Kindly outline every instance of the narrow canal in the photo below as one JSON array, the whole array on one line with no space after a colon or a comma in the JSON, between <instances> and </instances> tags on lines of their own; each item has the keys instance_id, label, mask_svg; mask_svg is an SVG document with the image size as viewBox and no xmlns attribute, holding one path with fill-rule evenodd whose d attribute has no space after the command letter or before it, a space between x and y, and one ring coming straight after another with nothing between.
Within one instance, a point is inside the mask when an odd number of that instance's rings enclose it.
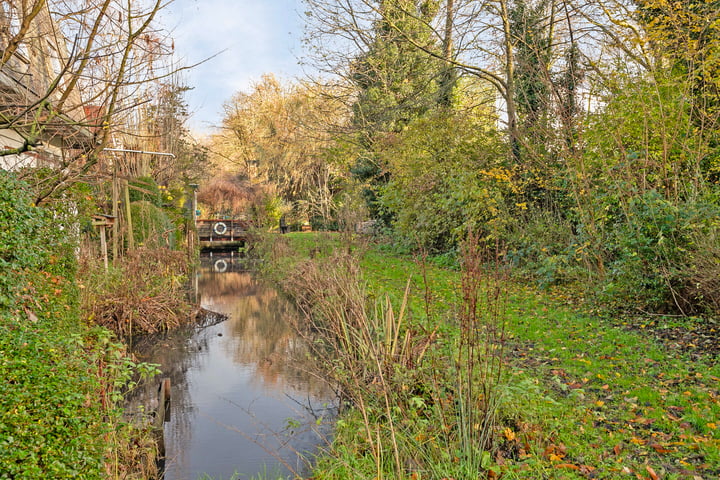
<instances>
[{"instance_id":1,"label":"narrow canal","mask_svg":"<svg viewBox=\"0 0 720 480\"><path fill-rule=\"evenodd\" d=\"M306 461L327 439L329 421L333 411L332 397L325 384L304 367L307 350L305 342L297 336L291 325L292 317L298 314L291 304L272 288L257 280L252 273L245 271L237 258L217 256L202 258L201 269L193 284L202 307L227 316L226 320L207 326L195 326L189 331L177 331L139 347L139 360L160 364L164 377L170 377L172 384L171 416L164 429L166 456L164 480L280 478L304 472Z\"/></svg>"}]
</instances>

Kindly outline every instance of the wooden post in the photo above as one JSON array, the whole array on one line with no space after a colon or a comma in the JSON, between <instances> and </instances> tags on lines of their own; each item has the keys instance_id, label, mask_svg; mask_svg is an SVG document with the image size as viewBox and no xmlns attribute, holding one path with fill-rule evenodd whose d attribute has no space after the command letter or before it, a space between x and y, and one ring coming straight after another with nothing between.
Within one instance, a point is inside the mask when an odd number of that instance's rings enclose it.
<instances>
[{"instance_id":1,"label":"wooden post","mask_svg":"<svg viewBox=\"0 0 720 480\"><path fill-rule=\"evenodd\" d=\"M101 248L104 262L104 266L106 273L108 270L108 252L106 238L106 226L103 225L99 227L100 229Z\"/></svg>"},{"instance_id":2,"label":"wooden post","mask_svg":"<svg viewBox=\"0 0 720 480\"><path fill-rule=\"evenodd\" d=\"M165 457L164 427L164 423L170 421L171 411L170 403L171 401L171 383L170 378L164 378L161 382L158 391L158 403L153 425L158 443L158 448L160 457Z\"/></svg>"},{"instance_id":3,"label":"wooden post","mask_svg":"<svg viewBox=\"0 0 720 480\"><path fill-rule=\"evenodd\" d=\"M162 428L163 423L170 421L171 413L170 405L171 397L171 382L170 378L164 378L160 384L158 394L158 404L155 419L155 427Z\"/></svg>"},{"instance_id":4,"label":"wooden post","mask_svg":"<svg viewBox=\"0 0 720 480\"><path fill-rule=\"evenodd\" d=\"M197 209L197 190L199 186L198 184L189 184L188 186L192 192L190 218L189 216L187 227L187 242L189 258L194 261L195 259L195 249L196 245L199 241L199 237L197 227L197 217L196 213Z\"/></svg>"},{"instance_id":5,"label":"wooden post","mask_svg":"<svg viewBox=\"0 0 720 480\"><path fill-rule=\"evenodd\" d=\"M113 162L112 194L112 214L115 219L117 219L119 214L118 209L119 196L118 189L115 162ZM118 221L115 221L112 226L112 256L114 263L118 257L118 244L119 230Z\"/></svg>"},{"instance_id":6,"label":"wooden post","mask_svg":"<svg viewBox=\"0 0 720 480\"><path fill-rule=\"evenodd\" d=\"M106 273L108 270L108 254L106 233L108 227L115 225L115 217L103 214L93 215L92 221L92 225L98 227L99 229L101 244L101 250Z\"/></svg>"},{"instance_id":7,"label":"wooden post","mask_svg":"<svg viewBox=\"0 0 720 480\"><path fill-rule=\"evenodd\" d=\"M128 244L128 250L133 250L135 249L132 217L129 193L129 186L127 180L123 180L124 196L126 211L127 234Z\"/></svg>"}]
</instances>

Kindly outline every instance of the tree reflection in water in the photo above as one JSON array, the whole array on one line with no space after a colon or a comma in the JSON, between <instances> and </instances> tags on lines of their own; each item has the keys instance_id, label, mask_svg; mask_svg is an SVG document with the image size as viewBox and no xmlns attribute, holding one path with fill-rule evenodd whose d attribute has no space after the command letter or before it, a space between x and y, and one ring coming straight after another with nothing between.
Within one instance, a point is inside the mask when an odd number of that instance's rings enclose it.
<instances>
[{"instance_id":1,"label":"tree reflection in water","mask_svg":"<svg viewBox=\"0 0 720 480\"><path fill-rule=\"evenodd\" d=\"M278 458L295 469L295 451L308 451L321 442L326 430L315 432L302 428L292 436L288 436L287 425L299 425L287 419L292 418L307 426L315 426L315 415L326 415L332 412L332 394L325 383L303 366L306 361L307 346L293 331L291 317L298 314L290 303L273 289L257 281L251 273L240 271L234 257L221 261L204 259L194 283L200 303L204 308L229 316L225 322L205 328L191 328L146 340L147 345L135 351L138 359L159 364L164 376L172 380L172 418L165 428L167 452L166 480L194 479L204 473L228 479L235 471L251 476L277 468L286 473L288 468L277 467ZM145 402L156 393L157 380L138 397Z\"/></svg>"},{"instance_id":2,"label":"tree reflection in water","mask_svg":"<svg viewBox=\"0 0 720 480\"><path fill-rule=\"evenodd\" d=\"M330 396L327 385L302 364L307 361L308 346L297 335L292 326L292 317L299 314L292 304L275 290L260 282L249 272L231 272L217 273L208 268L202 270L198 284L203 306L208 309L228 315L227 326L231 332L229 339L223 346L237 364L252 366L258 374L256 380L274 388L283 388L305 390L313 396Z\"/></svg>"}]
</instances>

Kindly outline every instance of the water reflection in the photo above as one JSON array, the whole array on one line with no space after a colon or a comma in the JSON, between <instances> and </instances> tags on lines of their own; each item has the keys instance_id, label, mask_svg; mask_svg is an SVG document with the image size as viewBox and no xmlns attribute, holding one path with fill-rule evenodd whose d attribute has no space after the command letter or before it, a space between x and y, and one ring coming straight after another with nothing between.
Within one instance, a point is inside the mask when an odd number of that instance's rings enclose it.
<instances>
[{"instance_id":1,"label":"water reflection","mask_svg":"<svg viewBox=\"0 0 720 480\"><path fill-rule=\"evenodd\" d=\"M195 284L203 308L228 315L227 321L209 327L176 332L155 340L140 356L140 360L160 363L164 374L172 379L172 418L164 427L167 458L165 480L194 480L203 474L226 479L237 472L245 478L262 473L299 473L304 465L295 453L311 451L327 435L323 423L318 427L318 418L328 415L330 394L324 383L302 366L307 350L290 326L289 317L297 314L292 305L273 289L257 281L252 274L241 270L235 258L224 258L219 269L216 257L204 259Z\"/></svg>"}]
</instances>

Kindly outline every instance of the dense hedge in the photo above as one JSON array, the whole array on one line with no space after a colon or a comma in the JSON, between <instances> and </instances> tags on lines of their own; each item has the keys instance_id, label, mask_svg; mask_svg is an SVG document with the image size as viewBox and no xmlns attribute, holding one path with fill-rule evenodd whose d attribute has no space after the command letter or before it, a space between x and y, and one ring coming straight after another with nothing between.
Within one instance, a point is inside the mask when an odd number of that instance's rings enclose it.
<instances>
[{"instance_id":1,"label":"dense hedge","mask_svg":"<svg viewBox=\"0 0 720 480\"><path fill-rule=\"evenodd\" d=\"M0 329L0 454L0 479L30 479L101 478L103 473L104 443L102 439L105 429L100 399L103 389L97 374L105 354L93 336L79 320L73 249L68 248L70 227L60 228L46 211L33 205L26 186L9 173L0 171Z\"/></svg>"}]
</instances>

